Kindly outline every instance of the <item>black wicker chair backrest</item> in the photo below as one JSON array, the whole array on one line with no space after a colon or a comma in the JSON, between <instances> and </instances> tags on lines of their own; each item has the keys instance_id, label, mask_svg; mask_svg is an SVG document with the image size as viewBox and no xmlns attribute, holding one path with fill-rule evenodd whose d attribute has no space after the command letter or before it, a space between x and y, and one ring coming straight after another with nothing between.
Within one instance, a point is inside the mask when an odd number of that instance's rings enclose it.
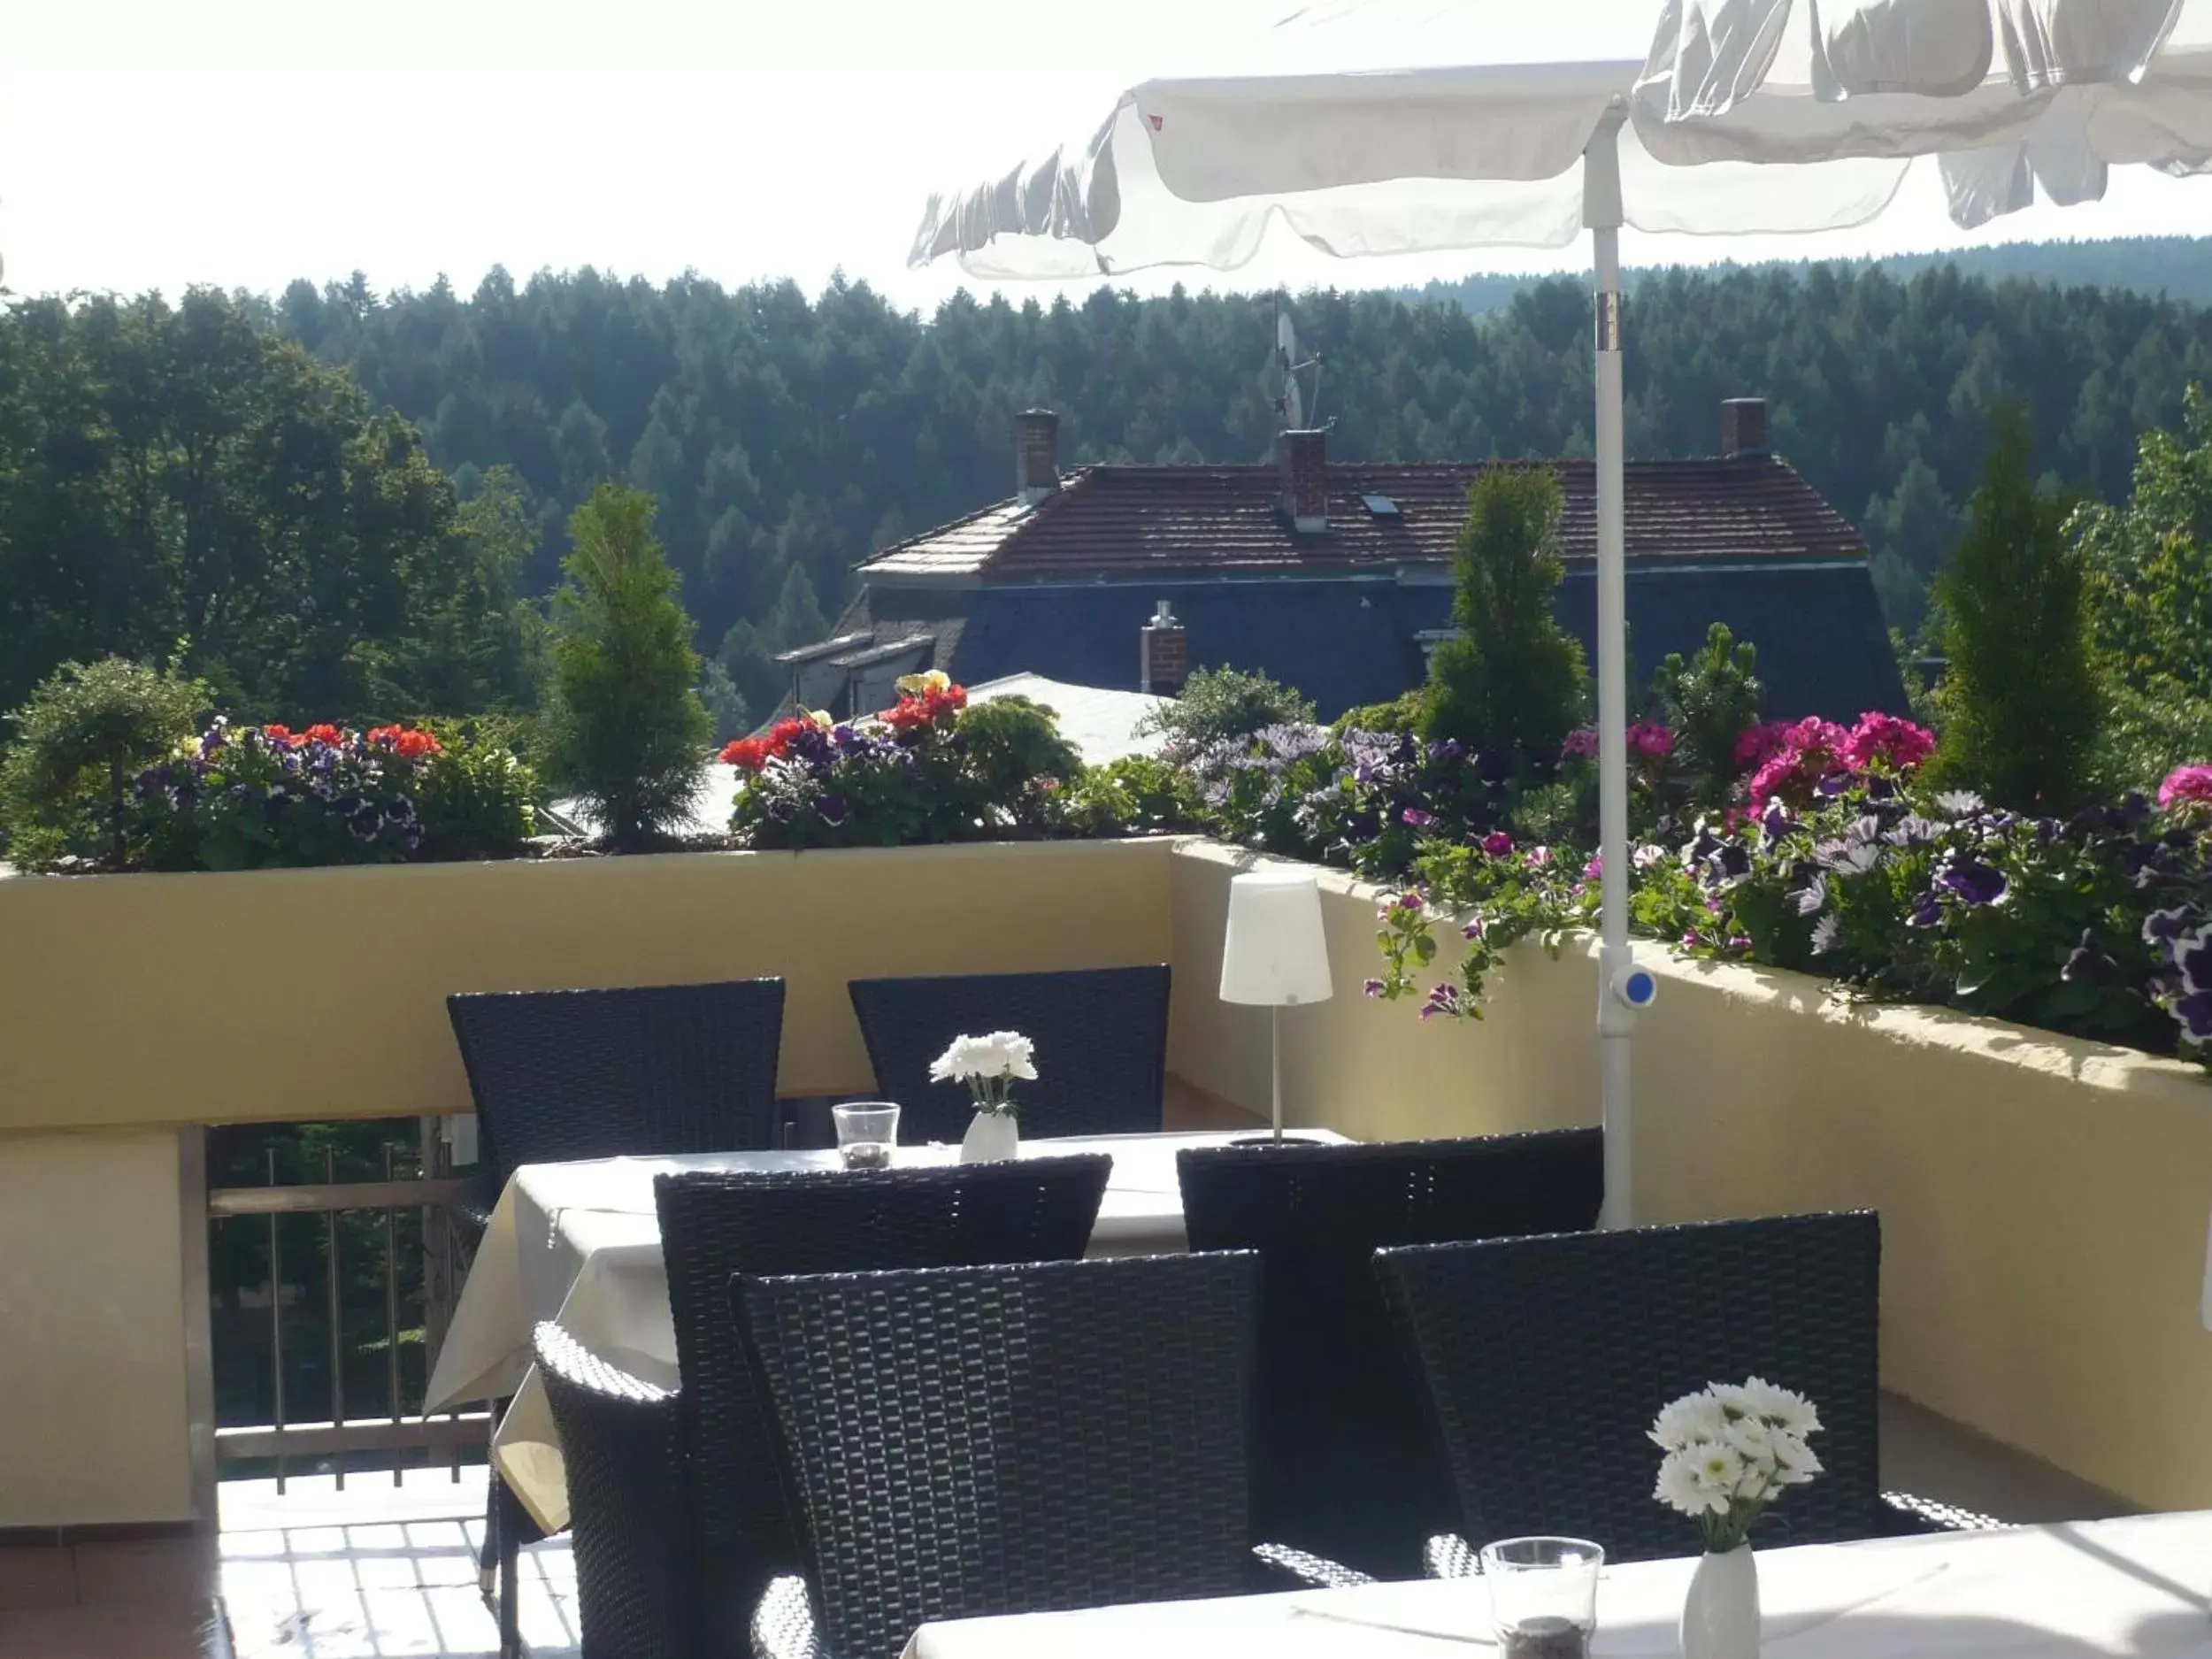
<instances>
[{"instance_id":1,"label":"black wicker chair backrest","mask_svg":"<svg viewBox=\"0 0 2212 1659\"><path fill-rule=\"evenodd\" d=\"M754 1602L772 1574L795 1570L801 1562L764 1409L747 1360L732 1294L733 1278L1072 1259L1083 1256L1112 1166L1110 1156L1094 1156L879 1171L696 1172L657 1178L656 1193L681 1382L679 1404L687 1448L701 1627L741 1647Z\"/></svg>"},{"instance_id":2,"label":"black wicker chair backrest","mask_svg":"<svg viewBox=\"0 0 2212 1659\"><path fill-rule=\"evenodd\" d=\"M852 980L848 987L882 1096L902 1104L901 1135L909 1143L960 1141L973 1114L965 1084L931 1081L928 1069L956 1036L1012 1029L1033 1040L1039 1079L1016 1087L1022 1133L1028 1137L1158 1132L1162 1127L1171 980L1167 964L1102 970Z\"/></svg>"},{"instance_id":3,"label":"black wicker chair backrest","mask_svg":"<svg viewBox=\"0 0 2212 1659\"><path fill-rule=\"evenodd\" d=\"M1256 1261L1226 1253L1020 1266L741 1281L748 1337L771 1402L787 1480L800 1514L818 1632L836 1659L896 1659L917 1625L932 1619L1235 1594L1249 1588L1245 1432L1256 1331Z\"/></svg>"},{"instance_id":4,"label":"black wicker chair backrest","mask_svg":"<svg viewBox=\"0 0 2212 1659\"><path fill-rule=\"evenodd\" d=\"M1177 1155L1187 1231L1193 1250L1256 1248L1262 1257L1261 1356L1255 1414L1254 1530L1259 1538L1302 1548L1380 1577L1417 1577L1425 1539L1456 1524L1456 1502L1429 1423L1421 1382L1395 1327L1373 1268L1376 1248L1587 1229L1595 1225L1602 1194L1601 1132L1581 1129L1479 1139L1337 1146L1248 1146L1185 1150Z\"/></svg>"},{"instance_id":5,"label":"black wicker chair backrest","mask_svg":"<svg viewBox=\"0 0 2212 1659\"><path fill-rule=\"evenodd\" d=\"M1661 1407L1711 1382L1740 1382L1753 1374L1809 1396L1824 1425L1813 1444L1826 1472L1780 1498L1760 1522L1759 1541L1770 1546L1869 1538L1889 1531L1880 1497L1877 1427L1879 1221L1871 1212L1793 1217L1386 1250L1377 1266L1416 1347L1471 1540L1560 1532L1598 1540L1616 1560L1694 1554L1695 1525L1652 1498L1660 1455L1646 1433Z\"/></svg>"},{"instance_id":6,"label":"black wicker chair backrest","mask_svg":"<svg viewBox=\"0 0 2212 1659\"><path fill-rule=\"evenodd\" d=\"M582 1649L596 1659L695 1659L675 1398L671 1393L641 1383L596 1358L557 1325L548 1321L536 1328L534 1343L537 1365L561 1442L572 1517L572 1546Z\"/></svg>"},{"instance_id":7,"label":"black wicker chair backrest","mask_svg":"<svg viewBox=\"0 0 2212 1659\"><path fill-rule=\"evenodd\" d=\"M780 1121L775 1090L784 995L780 978L732 982L599 989L457 995L447 1003L479 1118L480 1167L494 1194L521 1164L631 1155L666 1155L772 1148L780 1141Z\"/></svg>"}]
</instances>

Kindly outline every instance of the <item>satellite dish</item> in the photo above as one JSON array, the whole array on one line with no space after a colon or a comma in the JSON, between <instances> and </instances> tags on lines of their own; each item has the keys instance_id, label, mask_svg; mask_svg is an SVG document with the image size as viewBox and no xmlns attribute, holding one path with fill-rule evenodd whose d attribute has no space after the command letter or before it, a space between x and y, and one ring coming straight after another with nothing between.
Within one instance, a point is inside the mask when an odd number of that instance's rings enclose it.
<instances>
[{"instance_id":1,"label":"satellite dish","mask_svg":"<svg viewBox=\"0 0 2212 1659\"><path fill-rule=\"evenodd\" d=\"M1297 379L1300 373L1310 368L1314 371L1314 400L1317 408L1320 362L1319 355L1301 361L1294 322L1279 293L1276 297L1276 358L1283 378L1283 388L1276 403L1286 429L1302 429L1309 424L1305 411L1306 401Z\"/></svg>"}]
</instances>

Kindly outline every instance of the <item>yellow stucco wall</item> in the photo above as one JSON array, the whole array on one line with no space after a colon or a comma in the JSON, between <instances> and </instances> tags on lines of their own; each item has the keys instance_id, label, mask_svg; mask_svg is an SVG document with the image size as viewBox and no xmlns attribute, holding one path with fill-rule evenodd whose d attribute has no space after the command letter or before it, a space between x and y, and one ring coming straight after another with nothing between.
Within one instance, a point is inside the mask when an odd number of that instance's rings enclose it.
<instances>
[{"instance_id":1,"label":"yellow stucco wall","mask_svg":"<svg viewBox=\"0 0 2212 1659\"><path fill-rule=\"evenodd\" d=\"M1166 872L1171 843L1156 841L1044 843L780 854L725 854L0 882L0 1129L330 1118L466 1110L469 1099L442 1001L450 992L668 983L780 973L787 982L779 1087L790 1094L866 1091L872 1077L844 987L849 977L1113 965L1167 959L1171 943Z\"/></svg>"},{"instance_id":2,"label":"yellow stucco wall","mask_svg":"<svg viewBox=\"0 0 2212 1659\"><path fill-rule=\"evenodd\" d=\"M1320 871L1333 993L1329 1002L1283 1011L1281 1018L1286 1123L1331 1127L1358 1139L1380 1140L1488 1133L1595 1120L1595 1057L1579 1038L1594 1006L1579 976L1560 974L1535 951L1499 975L1484 1023L1418 1022L1412 1004L1370 1002L1361 987L1381 969L1375 945L1378 891L1338 872ZM1255 856L1195 839L1179 845L1172 864L1175 983L1171 1070L1194 1084L1264 1116L1269 1108L1268 1010L1221 1003L1217 995L1231 879L1264 862Z\"/></svg>"},{"instance_id":3,"label":"yellow stucco wall","mask_svg":"<svg viewBox=\"0 0 2212 1659\"><path fill-rule=\"evenodd\" d=\"M0 1527L176 1521L191 1519L178 1142L173 1132L0 1138Z\"/></svg>"},{"instance_id":4,"label":"yellow stucco wall","mask_svg":"<svg viewBox=\"0 0 2212 1659\"><path fill-rule=\"evenodd\" d=\"M790 856L701 855L565 863L0 883L0 1525L173 1517L186 1500L175 1146L160 1124L453 1110L467 1099L440 1002L450 989L657 982L780 972L789 983L782 1086L789 1093L860 1091L869 1074L842 986L854 974L1071 967L1169 959L1176 969L1170 1068L1199 1087L1260 1112L1267 1109L1266 1010L1223 1006L1215 996L1229 881L1246 856L1199 841L982 847ZM1870 1205L1885 1219L1885 1377L1909 1397L2148 1507L2212 1505L2212 1340L2195 1318L2212 1186L2212 1092L2193 1069L1951 1014L1839 1005L1803 977L1667 960L1647 952L1663 989L1635 1045L1640 1216L1662 1220ZM1596 1120L1593 970L1586 952L1514 951L1479 1023L1430 1022L1359 995L1374 967L1375 889L1322 874L1335 998L1284 1016L1286 1119L1371 1138L1482 1133Z\"/></svg>"},{"instance_id":5,"label":"yellow stucco wall","mask_svg":"<svg viewBox=\"0 0 2212 1659\"><path fill-rule=\"evenodd\" d=\"M1880 1211L1884 1233L1883 1364L1887 1386L2146 1508L2212 1506L2212 1337L2197 1321L2212 1195L2212 1088L2195 1067L1944 1011L1845 1003L1806 976L1674 959L1647 949L1663 995L1634 1040L1634 1158L1638 1219L1660 1222L1864 1207ZM1284 1017L1286 1119L1369 1138L1446 1136L1597 1121L1594 961L1586 946L1553 960L1528 943L1510 953L1479 1022L1418 1022L1411 1005L1365 1002L1357 987L1374 970L1375 888L1322 875L1336 998ZM1247 861L1220 848L1187 845L1174 858L1178 1072L1256 1110L1266 1106L1265 1012L1213 1002L1229 877Z\"/></svg>"}]
</instances>

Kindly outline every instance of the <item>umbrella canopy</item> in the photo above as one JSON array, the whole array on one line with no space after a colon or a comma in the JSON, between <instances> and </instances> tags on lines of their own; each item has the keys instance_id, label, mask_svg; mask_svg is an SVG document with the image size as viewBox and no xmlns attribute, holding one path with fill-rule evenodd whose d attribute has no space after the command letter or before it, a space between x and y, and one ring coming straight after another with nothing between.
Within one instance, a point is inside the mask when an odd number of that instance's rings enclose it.
<instances>
[{"instance_id":1,"label":"umbrella canopy","mask_svg":"<svg viewBox=\"0 0 2212 1659\"><path fill-rule=\"evenodd\" d=\"M1128 88L1097 126L993 178L933 196L910 251L913 264L954 255L971 273L989 278L1073 277L1181 264L1233 270L1254 257L1275 226L1331 255L1349 256L1506 245L1567 246L1585 229L1578 162L1610 109L1629 112L1617 146L1623 222L1643 231L1724 234L1831 229L1866 222L1889 204L1914 157L1939 157L1955 219L1968 227L2029 205L2037 189L2062 205L2101 196L2109 165L2143 164L2178 174L2212 166L2212 0L1638 0L1530 7L1517 0L1344 0L1298 12L1233 57Z\"/></svg>"},{"instance_id":2,"label":"umbrella canopy","mask_svg":"<svg viewBox=\"0 0 2212 1659\"><path fill-rule=\"evenodd\" d=\"M2101 196L2111 165L2146 165L2179 174L2212 171L2212 0L1320 0L1266 34L1233 61L1145 81L1123 94L1100 126L994 179L933 196L910 252L914 265L949 256L981 277L1071 277L1175 264L1232 269L1251 259L1276 227L1334 256L1569 242L1590 230L1596 280L1597 618L1602 927L1598 995L1606 1148L1606 1224L1632 1219L1629 1039L1655 986L1629 951L1619 227L1721 234L1839 228L1868 221L1889 204L1915 158L1938 157L1956 221L1973 226L2045 196L2062 205Z\"/></svg>"}]
</instances>

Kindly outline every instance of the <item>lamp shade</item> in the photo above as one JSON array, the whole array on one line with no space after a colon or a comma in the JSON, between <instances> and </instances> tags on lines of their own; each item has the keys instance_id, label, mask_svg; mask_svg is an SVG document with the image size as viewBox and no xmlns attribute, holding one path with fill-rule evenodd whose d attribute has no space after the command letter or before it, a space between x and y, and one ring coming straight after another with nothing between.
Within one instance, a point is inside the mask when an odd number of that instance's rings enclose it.
<instances>
[{"instance_id":1,"label":"lamp shade","mask_svg":"<svg viewBox=\"0 0 2212 1659\"><path fill-rule=\"evenodd\" d=\"M1295 870L1268 870L1236 876L1232 882L1219 992L1222 1000L1232 1003L1287 1006L1327 1000L1333 993L1317 882L1310 872Z\"/></svg>"}]
</instances>

